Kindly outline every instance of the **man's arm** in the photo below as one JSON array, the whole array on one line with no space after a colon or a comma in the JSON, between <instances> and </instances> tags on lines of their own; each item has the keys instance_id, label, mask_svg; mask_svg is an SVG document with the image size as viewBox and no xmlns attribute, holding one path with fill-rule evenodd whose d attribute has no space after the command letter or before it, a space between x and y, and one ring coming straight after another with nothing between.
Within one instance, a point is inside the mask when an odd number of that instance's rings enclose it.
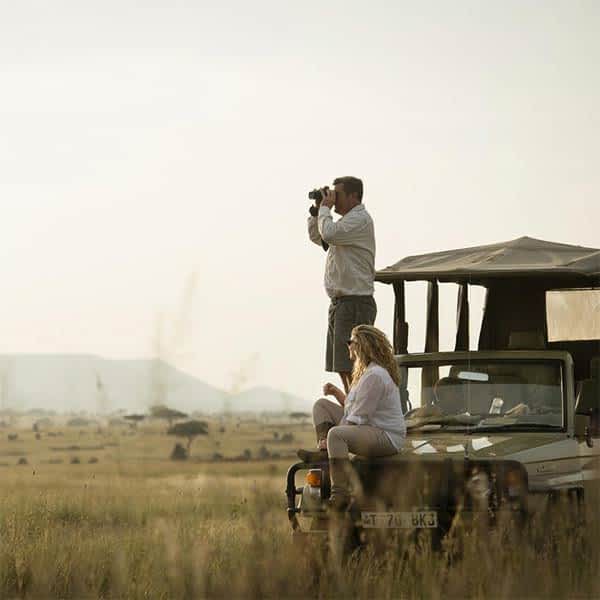
<instances>
[{"instance_id":1,"label":"man's arm","mask_svg":"<svg viewBox=\"0 0 600 600\"><path fill-rule=\"evenodd\" d=\"M312 215L308 217L308 231L309 239L314 243L321 246L321 236L319 232L318 225L318 219Z\"/></svg>"},{"instance_id":2,"label":"man's arm","mask_svg":"<svg viewBox=\"0 0 600 600\"><path fill-rule=\"evenodd\" d=\"M333 221L330 208L326 206L321 205L318 215L318 232L323 240L329 244L338 245L351 245L355 240L355 236L369 224L364 214L358 213L349 213L337 222Z\"/></svg>"}]
</instances>

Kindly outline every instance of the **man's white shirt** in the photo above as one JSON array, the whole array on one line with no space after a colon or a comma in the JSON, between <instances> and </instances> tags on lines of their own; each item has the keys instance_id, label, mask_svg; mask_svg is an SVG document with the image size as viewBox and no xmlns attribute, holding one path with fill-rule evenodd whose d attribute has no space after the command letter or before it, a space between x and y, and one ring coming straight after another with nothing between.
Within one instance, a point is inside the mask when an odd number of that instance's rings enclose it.
<instances>
[{"instance_id":1,"label":"man's white shirt","mask_svg":"<svg viewBox=\"0 0 600 600\"><path fill-rule=\"evenodd\" d=\"M372 295L374 290L375 263L375 240L373 220L361 202L338 220L334 222L329 208L324 206L319 207L318 217L308 216L308 230L311 241L320 246L322 240L329 244L326 261L324 283L327 294L331 298L349 295Z\"/></svg>"}]
</instances>

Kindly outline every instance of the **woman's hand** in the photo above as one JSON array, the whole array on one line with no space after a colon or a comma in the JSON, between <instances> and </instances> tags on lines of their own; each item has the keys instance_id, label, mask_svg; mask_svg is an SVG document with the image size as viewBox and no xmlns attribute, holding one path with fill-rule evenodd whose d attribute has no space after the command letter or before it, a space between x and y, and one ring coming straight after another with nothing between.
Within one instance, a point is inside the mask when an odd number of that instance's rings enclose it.
<instances>
[{"instance_id":1,"label":"woman's hand","mask_svg":"<svg viewBox=\"0 0 600 600\"><path fill-rule=\"evenodd\" d=\"M345 402L346 396L344 392L338 387L331 383L326 383L323 387L323 392L325 396L330 395L334 396L339 403L343 406Z\"/></svg>"},{"instance_id":2,"label":"woman's hand","mask_svg":"<svg viewBox=\"0 0 600 600\"><path fill-rule=\"evenodd\" d=\"M325 439L321 439L318 443L318 449L321 450L327 450L327 440Z\"/></svg>"}]
</instances>

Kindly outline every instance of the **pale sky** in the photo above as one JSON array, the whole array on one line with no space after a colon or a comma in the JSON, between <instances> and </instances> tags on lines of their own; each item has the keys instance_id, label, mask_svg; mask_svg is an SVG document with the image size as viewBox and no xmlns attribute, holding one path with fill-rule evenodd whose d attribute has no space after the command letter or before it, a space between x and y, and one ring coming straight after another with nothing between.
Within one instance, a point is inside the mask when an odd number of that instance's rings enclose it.
<instances>
[{"instance_id":1,"label":"pale sky","mask_svg":"<svg viewBox=\"0 0 600 600\"><path fill-rule=\"evenodd\" d=\"M322 284L325 255L306 236L307 192L344 174L365 180L365 204L375 220L379 268L410 254L508 240L522 235L599 247L600 192L600 5L595 1L300 2L64 1L2 1L0 7L0 183L2 210L0 222L0 352L91 353L109 357L152 356L158 314L166 315L162 354L174 364L216 386L230 388L241 365L246 365L247 385L267 384L312 399L328 376L323 372L327 300ZM410 349L423 349L424 289L409 289ZM448 347L454 332L454 290L442 293L442 348ZM392 288L377 284L378 325L392 333Z\"/></svg>"}]
</instances>

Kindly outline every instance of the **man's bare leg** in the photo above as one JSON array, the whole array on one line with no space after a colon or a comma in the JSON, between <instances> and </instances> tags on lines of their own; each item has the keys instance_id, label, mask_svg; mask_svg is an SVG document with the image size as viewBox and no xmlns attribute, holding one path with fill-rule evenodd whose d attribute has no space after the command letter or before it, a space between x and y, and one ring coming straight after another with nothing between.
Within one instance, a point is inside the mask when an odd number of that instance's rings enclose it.
<instances>
[{"instance_id":1,"label":"man's bare leg","mask_svg":"<svg viewBox=\"0 0 600 600\"><path fill-rule=\"evenodd\" d=\"M347 394L349 393L352 377L352 373L350 372L340 372L339 374L343 384L346 395Z\"/></svg>"}]
</instances>

